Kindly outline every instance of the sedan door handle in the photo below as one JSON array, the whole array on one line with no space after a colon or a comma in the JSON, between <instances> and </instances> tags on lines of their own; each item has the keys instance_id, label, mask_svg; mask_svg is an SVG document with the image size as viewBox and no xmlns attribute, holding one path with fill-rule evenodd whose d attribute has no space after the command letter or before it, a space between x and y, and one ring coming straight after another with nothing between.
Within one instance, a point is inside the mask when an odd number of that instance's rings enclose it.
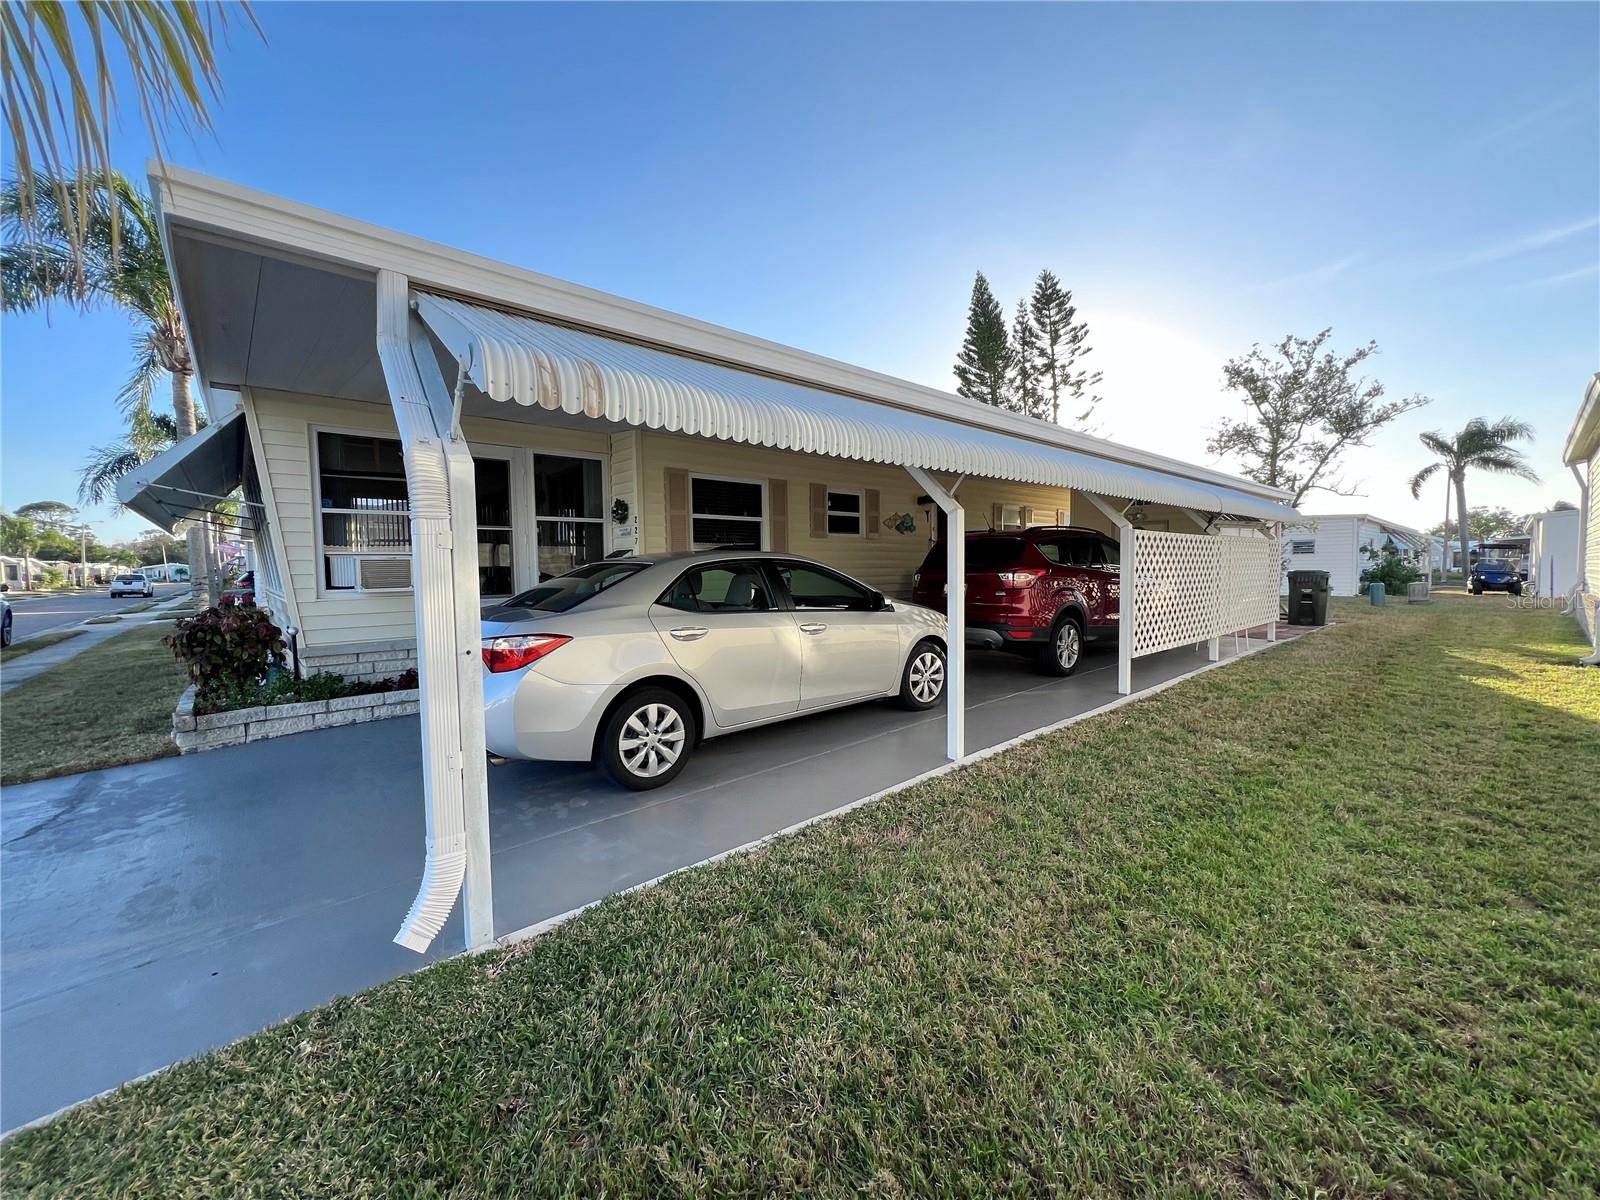
<instances>
[{"instance_id":1,"label":"sedan door handle","mask_svg":"<svg viewBox=\"0 0 1600 1200\"><path fill-rule=\"evenodd\" d=\"M709 630L703 627L679 627L669 631L671 637L682 642L690 642L705 637Z\"/></svg>"},{"instance_id":2,"label":"sedan door handle","mask_svg":"<svg viewBox=\"0 0 1600 1200\"><path fill-rule=\"evenodd\" d=\"M828 628L827 624L818 622L808 622L799 625L800 630L808 634L815 635L825 632Z\"/></svg>"}]
</instances>

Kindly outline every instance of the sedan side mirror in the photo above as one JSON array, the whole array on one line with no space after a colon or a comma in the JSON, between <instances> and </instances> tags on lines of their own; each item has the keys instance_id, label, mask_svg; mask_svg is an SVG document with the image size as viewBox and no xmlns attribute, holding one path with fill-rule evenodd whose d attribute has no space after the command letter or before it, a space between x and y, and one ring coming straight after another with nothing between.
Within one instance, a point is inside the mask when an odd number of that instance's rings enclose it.
<instances>
[{"instance_id":1,"label":"sedan side mirror","mask_svg":"<svg viewBox=\"0 0 1600 1200\"><path fill-rule=\"evenodd\" d=\"M884 611L891 608L889 601L883 593L878 591L873 591L871 597L871 607L870 611Z\"/></svg>"},{"instance_id":2,"label":"sedan side mirror","mask_svg":"<svg viewBox=\"0 0 1600 1200\"><path fill-rule=\"evenodd\" d=\"M0 592L9 592L10 588L8 583L0 583Z\"/></svg>"}]
</instances>

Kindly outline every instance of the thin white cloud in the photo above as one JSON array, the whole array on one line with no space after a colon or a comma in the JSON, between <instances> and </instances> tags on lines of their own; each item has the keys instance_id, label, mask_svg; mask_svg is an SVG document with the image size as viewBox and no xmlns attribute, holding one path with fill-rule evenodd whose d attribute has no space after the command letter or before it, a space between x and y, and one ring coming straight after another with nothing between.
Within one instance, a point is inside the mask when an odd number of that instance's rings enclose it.
<instances>
[{"instance_id":1,"label":"thin white cloud","mask_svg":"<svg viewBox=\"0 0 1600 1200\"><path fill-rule=\"evenodd\" d=\"M1559 122L1552 124L1554 118L1573 108L1588 93L1574 91L1511 119L1488 126L1459 143L1455 149L1462 153L1477 153L1496 148L1505 149L1531 142L1558 126Z\"/></svg>"},{"instance_id":2,"label":"thin white cloud","mask_svg":"<svg viewBox=\"0 0 1600 1200\"><path fill-rule=\"evenodd\" d=\"M1581 279L1595 277L1600 274L1600 261L1581 268L1527 281L1516 286L1520 288L1533 288L1554 286Z\"/></svg>"},{"instance_id":3,"label":"thin white cloud","mask_svg":"<svg viewBox=\"0 0 1600 1200\"><path fill-rule=\"evenodd\" d=\"M1256 285L1256 290L1279 290L1288 288L1317 286L1331 281L1365 258L1364 251L1358 251L1343 258L1309 270L1288 275Z\"/></svg>"},{"instance_id":4,"label":"thin white cloud","mask_svg":"<svg viewBox=\"0 0 1600 1200\"><path fill-rule=\"evenodd\" d=\"M1600 227L1600 213L1573 223L1534 232L1491 245L1469 253L1447 264L1447 268L1462 268L1481 265L1525 254L1559 243L1577 235Z\"/></svg>"}]
</instances>

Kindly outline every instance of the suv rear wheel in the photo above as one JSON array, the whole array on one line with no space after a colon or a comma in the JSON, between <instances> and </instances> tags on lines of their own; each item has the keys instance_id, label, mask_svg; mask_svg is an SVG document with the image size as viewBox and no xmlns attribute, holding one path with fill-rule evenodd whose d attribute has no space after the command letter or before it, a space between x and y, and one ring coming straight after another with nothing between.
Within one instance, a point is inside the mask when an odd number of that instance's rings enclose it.
<instances>
[{"instance_id":1,"label":"suv rear wheel","mask_svg":"<svg viewBox=\"0 0 1600 1200\"><path fill-rule=\"evenodd\" d=\"M625 697L611 715L601 736L600 759L613 780L632 790L651 790L673 781L686 765L695 741L694 714L680 696L664 688L646 687Z\"/></svg>"},{"instance_id":2,"label":"suv rear wheel","mask_svg":"<svg viewBox=\"0 0 1600 1200\"><path fill-rule=\"evenodd\" d=\"M1069 676L1075 672L1081 659L1084 642L1082 628L1076 616L1066 615L1059 620L1052 630L1049 641L1041 650L1036 665L1042 673L1062 677Z\"/></svg>"}]
</instances>

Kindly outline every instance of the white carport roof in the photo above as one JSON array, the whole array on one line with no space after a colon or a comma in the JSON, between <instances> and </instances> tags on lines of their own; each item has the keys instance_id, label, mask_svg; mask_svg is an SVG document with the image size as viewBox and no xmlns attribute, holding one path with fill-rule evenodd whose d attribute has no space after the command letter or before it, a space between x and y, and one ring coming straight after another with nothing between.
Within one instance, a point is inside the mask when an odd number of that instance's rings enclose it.
<instances>
[{"instance_id":1,"label":"white carport roof","mask_svg":"<svg viewBox=\"0 0 1600 1200\"><path fill-rule=\"evenodd\" d=\"M243 478L248 433L242 410L235 409L221 419L156 456L119 481L115 491L120 502L169 533L179 521L215 510L219 502L239 487Z\"/></svg>"},{"instance_id":2,"label":"white carport roof","mask_svg":"<svg viewBox=\"0 0 1600 1200\"><path fill-rule=\"evenodd\" d=\"M649 428L808 453L1036 484L1078 488L1109 496L1273 521L1294 517L1294 509L1238 490L1102 458L991 429L637 344L424 292L416 297L417 312L478 388L492 399Z\"/></svg>"}]
</instances>

